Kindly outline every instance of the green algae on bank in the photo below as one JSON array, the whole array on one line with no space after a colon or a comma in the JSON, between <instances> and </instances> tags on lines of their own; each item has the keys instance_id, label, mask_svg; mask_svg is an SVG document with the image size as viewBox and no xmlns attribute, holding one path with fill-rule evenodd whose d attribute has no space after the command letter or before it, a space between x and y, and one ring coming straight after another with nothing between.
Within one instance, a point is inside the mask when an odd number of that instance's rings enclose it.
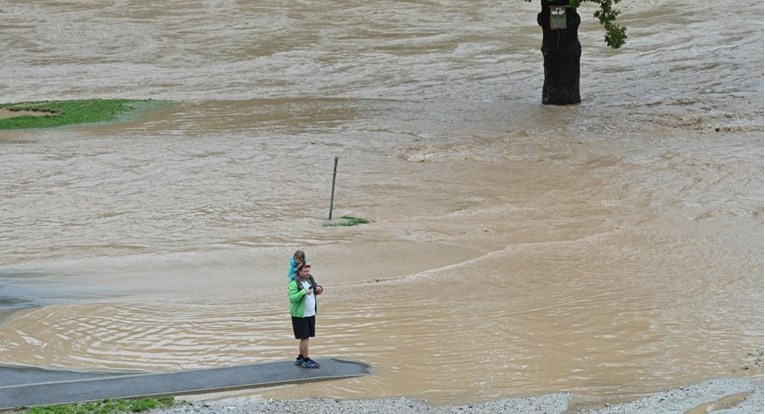
<instances>
[{"instance_id":1,"label":"green algae on bank","mask_svg":"<svg viewBox=\"0 0 765 414\"><path fill-rule=\"evenodd\" d=\"M110 99L92 99L88 100L79 100L28 102L0 104L0 111L18 112L23 115L4 118L0 118L0 130L6 130L40 128L51 128L69 125L117 121L121 120L126 115L136 111L164 103L163 101L150 100Z\"/></svg>"}]
</instances>

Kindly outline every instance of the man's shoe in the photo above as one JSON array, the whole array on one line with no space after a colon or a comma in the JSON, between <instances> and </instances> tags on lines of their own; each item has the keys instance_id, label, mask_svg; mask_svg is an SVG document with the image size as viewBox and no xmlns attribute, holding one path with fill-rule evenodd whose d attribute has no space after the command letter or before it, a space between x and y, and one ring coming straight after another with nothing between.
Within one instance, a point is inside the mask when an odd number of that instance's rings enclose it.
<instances>
[{"instance_id":1,"label":"man's shoe","mask_svg":"<svg viewBox=\"0 0 765 414\"><path fill-rule=\"evenodd\" d=\"M315 369L320 368L320 364L310 359L303 361L301 366L304 368L308 368Z\"/></svg>"},{"instance_id":2,"label":"man's shoe","mask_svg":"<svg viewBox=\"0 0 765 414\"><path fill-rule=\"evenodd\" d=\"M296 357L295 364L297 366L302 366L303 362L303 359L299 357L297 359Z\"/></svg>"}]
</instances>

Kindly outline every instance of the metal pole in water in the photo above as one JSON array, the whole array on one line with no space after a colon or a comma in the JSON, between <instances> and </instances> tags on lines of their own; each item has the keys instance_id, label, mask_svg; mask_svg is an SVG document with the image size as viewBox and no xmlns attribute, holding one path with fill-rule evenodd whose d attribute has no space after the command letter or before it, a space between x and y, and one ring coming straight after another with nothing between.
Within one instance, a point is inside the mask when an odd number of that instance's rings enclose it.
<instances>
[{"instance_id":1,"label":"metal pole in water","mask_svg":"<svg viewBox=\"0 0 765 414\"><path fill-rule=\"evenodd\" d=\"M329 220L332 220L333 205L334 201L335 185L336 176L337 172L338 158L339 157L335 156L334 163L334 169L332 183L331 199L330 202Z\"/></svg>"}]
</instances>

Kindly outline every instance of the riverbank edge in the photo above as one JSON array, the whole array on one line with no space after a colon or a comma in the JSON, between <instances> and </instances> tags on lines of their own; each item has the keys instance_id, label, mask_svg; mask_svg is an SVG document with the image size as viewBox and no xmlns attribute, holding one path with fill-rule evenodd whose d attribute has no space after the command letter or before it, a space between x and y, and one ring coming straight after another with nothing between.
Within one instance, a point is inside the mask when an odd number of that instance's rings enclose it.
<instances>
[{"instance_id":1,"label":"riverbank edge","mask_svg":"<svg viewBox=\"0 0 765 414\"><path fill-rule=\"evenodd\" d=\"M610 404L597 408L577 408L576 395L569 393L554 393L537 396L499 399L478 403L444 406L429 405L426 401L406 397L362 400L347 400L327 398L296 399L288 400L262 399L257 397L245 398L227 398L216 400L185 400L181 397L177 398L178 403L174 407L149 411L153 414L210 414L225 413L232 414L309 412L313 414L390 413L429 413L434 414L487 413L525 414L534 412L545 413L576 413L599 414L636 413L674 413L697 414L712 412L718 414L750 414L763 413L763 377L735 377L714 379L700 383L651 394L624 403ZM294 393L300 394L297 388Z\"/></svg>"}]
</instances>

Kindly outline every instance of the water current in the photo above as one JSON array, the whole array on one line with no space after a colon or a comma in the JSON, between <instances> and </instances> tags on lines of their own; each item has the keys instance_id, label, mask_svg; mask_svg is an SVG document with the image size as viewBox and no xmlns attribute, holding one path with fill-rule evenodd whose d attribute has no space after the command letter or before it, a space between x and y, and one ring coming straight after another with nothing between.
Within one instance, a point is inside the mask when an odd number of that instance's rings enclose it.
<instances>
[{"instance_id":1,"label":"water current","mask_svg":"<svg viewBox=\"0 0 765 414\"><path fill-rule=\"evenodd\" d=\"M152 98L164 104L117 123L43 130L0 131L0 363L85 370L164 371L292 359L297 347L290 330L285 287L289 256L303 248L326 292L320 300L318 336L310 342L313 358L332 356L369 362L376 373L366 378L247 391L249 396L370 398L406 395L440 404L557 392L575 392L579 406L593 406L716 377L761 374L763 339L763 8L762 2L628 1L621 5L629 42L619 52L606 48L591 5L582 6L582 105L549 108L540 104L543 73L537 2L444 0L355 2L339 0L272 1L0 0L0 102L93 98ZM339 157L334 212L372 219L373 223L350 227L327 226L334 157Z\"/></svg>"}]
</instances>

